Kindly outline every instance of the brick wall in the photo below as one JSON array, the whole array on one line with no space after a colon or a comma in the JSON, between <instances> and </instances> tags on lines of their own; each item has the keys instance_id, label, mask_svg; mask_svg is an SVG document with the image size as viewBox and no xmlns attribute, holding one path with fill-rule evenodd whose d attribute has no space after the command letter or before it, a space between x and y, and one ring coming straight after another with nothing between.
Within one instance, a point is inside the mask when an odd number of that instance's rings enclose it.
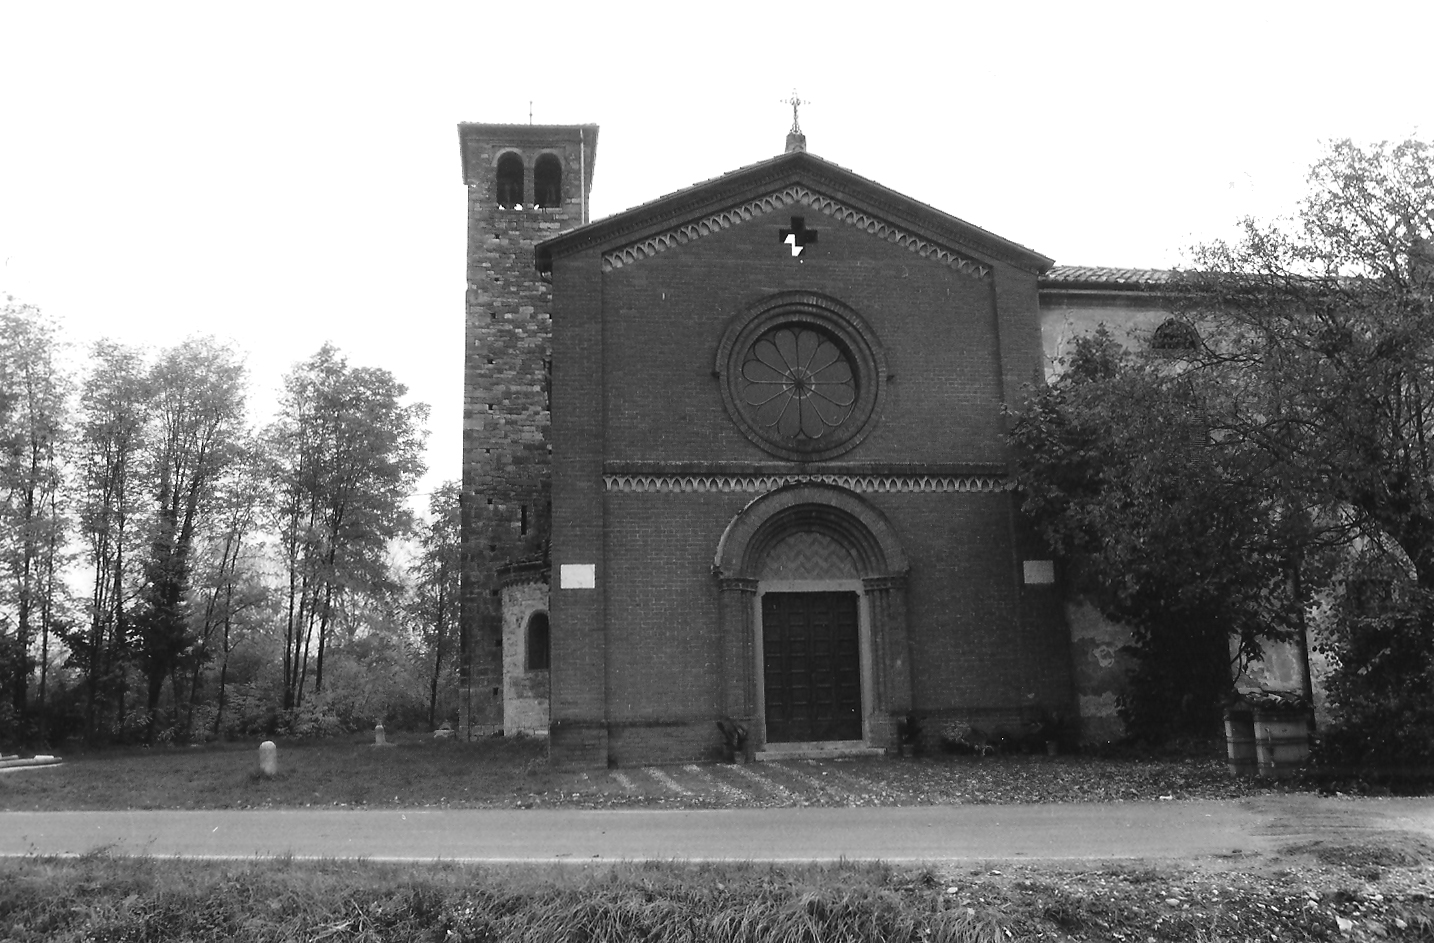
<instances>
[{"instance_id":1,"label":"brick wall","mask_svg":"<svg viewBox=\"0 0 1434 943\"><path fill-rule=\"evenodd\" d=\"M713 724L721 705L718 589L711 562L724 528L754 497L753 493L633 493L602 490L603 463L682 463L687 470L716 472L746 463L805 471L862 466L919 472L934 465L1005 466L1003 403L1017 398L1041 366L1035 277L996 263L988 279L975 278L850 226L809 217L822 236L798 262L776 238L788 218L777 212L603 274L597 248L558 258L554 267L554 564L588 562L597 565L597 590L554 590L554 756L621 763L715 758L722 742ZM1021 558L1045 556L1020 529L1011 493L863 494L894 525L912 565L906 595L915 658L914 697L918 714L1016 718L1038 707L1066 710L1072 702L1069 645L1055 588L1021 585ZM861 444L828 463L783 463L745 437L727 414L714 368L717 348L731 321L757 300L782 291L815 291L838 299L861 314L882 342L890 374L877 425Z\"/></svg>"},{"instance_id":2,"label":"brick wall","mask_svg":"<svg viewBox=\"0 0 1434 943\"><path fill-rule=\"evenodd\" d=\"M602 766L608 762L606 673L607 669L606 568L602 556L605 523L602 466L604 446L604 364L602 334L602 285L599 259L595 251L575 255L554 271L552 425L553 449L552 583L551 598L552 644L551 754L559 766ZM573 588L563 585L563 566L590 565L596 567L596 588Z\"/></svg>"},{"instance_id":3,"label":"brick wall","mask_svg":"<svg viewBox=\"0 0 1434 943\"><path fill-rule=\"evenodd\" d=\"M892 379L887 382L882 419L863 443L840 458L850 462L1002 462L1000 386L991 285L838 222L819 227L820 241L798 262L776 237L790 217L775 213L607 274L604 283L604 350L614 382L608 386L609 459L620 460L715 461L772 461L772 456L748 440L728 418L713 370L716 350L729 323L759 299L784 291L813 290L835 297L856 310L882 338Z\"/></svg>"},{"instance_id":4,"label":"brick wall","mask_svg":"<svg viewBox=\"0 0 1434 943\"><path fill-rule=\"evenodd\" d=\"M914 708L924 716L994 717L1010 724L1040 707L1068 713L1072 706L1069 643L1060 612L1041 611L1041 604L1060 605L1056 588L1021 586L1019 564L1010 541L1013 496L1001 492L965 494L867 494L862 496L895 526L909 559L908 608L912 646L919 654L913 666ZM721 745L713 721L721 712L718 588L711 571L713 555L725 527L753 497L749 494L609 493L606 501L607 721L622 737L612 743L615 762L639 755L645 744L672 761L715 757Z\"/></svg>"},{"instance_id":5,"label":"brick wall","mask_svg":"<svg viewBox=\"0 0 1434 943\"><path fill-rule=\"evenodd\" d=\"M594 162L597 127L463 124L459 128L464 181L467 186L468 245L465 305L465 382L463 424L463 634L465 641L464 676L460 724L471 735L502 730L502 632L496 568L510 561L541 554L546 545L550 504L549 412L546 368L551 357L550 288L534 271L533 245L581 223ZM546 153L559 159L563 169L560 205L542 209L535 207L534 165ZM521 207L497 205L496 164L507 153L517 154L525 167Z\"/></svg>"}]
</instances>

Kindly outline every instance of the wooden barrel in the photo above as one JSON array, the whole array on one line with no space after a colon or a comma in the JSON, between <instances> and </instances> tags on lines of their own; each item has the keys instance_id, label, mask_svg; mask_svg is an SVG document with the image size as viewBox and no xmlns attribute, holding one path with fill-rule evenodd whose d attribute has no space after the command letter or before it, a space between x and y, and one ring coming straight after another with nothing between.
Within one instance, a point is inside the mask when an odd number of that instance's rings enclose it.
<instances>
[{"instance_id":1,"label":"wooden barrel","mask_svg":"<svg viewBox=\"0 0 1434 943\"><path fill-rule=\"evenodd\" d=\"M1310 745L1308 716L1304 713L1257 711L1254 715L1254 726L1258 775L1267 778L1278 778L1292 775L1309 755Z\"/></svg>"},{"instance_id":2,"label":"wooden barrel","mask_svg":"<svg viewBox=\"0 0 1434 943\"><path fill-rule=\"evenodd\" d=\"M1253 777L1257 770L1257 760L1253 713L1248 711L1226 711L1225 716L1225 724L1229 769L1232 775L1239 777Z\"/></svg>"}]
</instances>

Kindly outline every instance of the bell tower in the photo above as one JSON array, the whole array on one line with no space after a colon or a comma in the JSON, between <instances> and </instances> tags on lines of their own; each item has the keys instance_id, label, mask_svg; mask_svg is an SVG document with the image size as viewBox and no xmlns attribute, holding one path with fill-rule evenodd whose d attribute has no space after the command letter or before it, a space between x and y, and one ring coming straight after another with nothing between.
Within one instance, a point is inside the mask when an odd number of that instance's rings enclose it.
<instances>
[{"instance_id":1,"label":"bell tower","mask_svg":"<svg viewBox=\"0 0 1434 943\"><path fill-rule=\"evenodd\" d=\"M534 264L534 244L586 223L598 132L597 125L515 125L463 123L459 127L463 179L468 191L462 474L462 589L460 693L460 735L466 739L503 730L503 635L499 567L545 556L549 532L550 468L548 379L551 361L550 286L539 277Z\"/></svg>"}]
</instances>

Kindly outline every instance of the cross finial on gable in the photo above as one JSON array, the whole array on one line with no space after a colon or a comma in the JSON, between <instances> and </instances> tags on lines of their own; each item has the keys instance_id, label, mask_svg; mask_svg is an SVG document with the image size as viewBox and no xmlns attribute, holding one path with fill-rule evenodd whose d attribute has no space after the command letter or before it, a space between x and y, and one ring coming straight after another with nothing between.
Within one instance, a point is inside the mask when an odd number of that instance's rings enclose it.
<instances>
[{"instance_id":1,"label":"cross finial on gable","mask_svg":"<svg viewBox=\"0 0 1434 943\"><path fill-rule=\"evenodd\" d=\"M801 104L810 104L810 100L804 100L800 99L795 88L790 98L781 100L781 103L792 105L793 115L793 124L789 133L794 134L802 134L799 122L798 109Z\"/></svg>"}]
</instances>

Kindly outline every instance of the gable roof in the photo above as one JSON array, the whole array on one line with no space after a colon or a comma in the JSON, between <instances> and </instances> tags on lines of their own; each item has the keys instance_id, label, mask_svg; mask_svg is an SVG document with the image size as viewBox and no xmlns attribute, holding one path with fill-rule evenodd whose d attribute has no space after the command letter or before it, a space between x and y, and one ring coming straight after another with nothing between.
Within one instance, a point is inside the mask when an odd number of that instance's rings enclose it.
<instances>
[{"instance_id":1,"label":"gable roof","mask_svg":"<svg viewBox=\"0 0 1434 943\"><path fill-rule=\"evenodd\" d=\"M604 267L618 267L699 236L788 206L804 205L927 255L934 254L958 268L983 268L982 261L997 260L1037 275L1049 270L1054 260L883 186L808 152L792 152L750 165L553 237L535 246L536 265L541 272L551 271L553 259L595 247L604 251Z\"/></svg>"}]
</instances>

